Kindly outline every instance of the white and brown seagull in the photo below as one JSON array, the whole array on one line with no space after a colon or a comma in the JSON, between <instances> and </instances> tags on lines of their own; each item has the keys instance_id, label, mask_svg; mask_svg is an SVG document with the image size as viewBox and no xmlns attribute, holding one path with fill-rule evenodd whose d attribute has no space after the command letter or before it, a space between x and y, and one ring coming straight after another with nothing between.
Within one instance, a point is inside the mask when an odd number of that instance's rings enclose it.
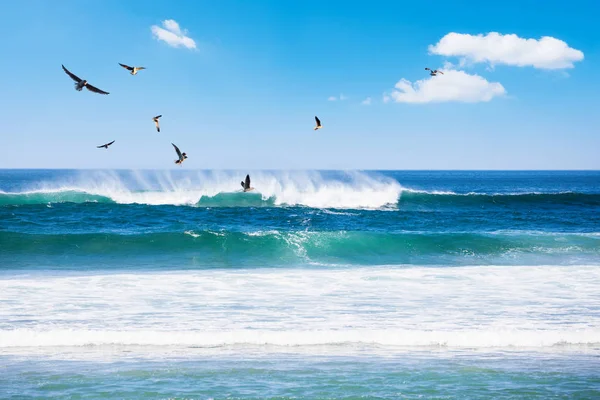
<instances>
[{"instance_id":1,"label":"white and brown seagull","mask_svg":"<svg viewBox=\"0 0 600 400\"><path fill-rule=\"evenodd\" d=\"M160 132L159 118L163 117L161 116L163 115L159 115L152 118L153 122L154 121L157 131Z\"/></svg>"},{"instance_id":2,"label":"white and brown seagull","mask_svg":"<svg viewBox=\"0 0 600 400\"><path fill-rule=\"evenodd\" d=\"M254 188L250 186L251 184L250 177L248 174L245 179L245 181L241 181L241 186L243 187L243 191L246 192L254 190Z\"/></svg>"},{"instance_id":3,"label":"white and brown seagull","mask_svg":"<svg viewBox=\"0 0 600 400\"><path fill-rule=\"evenodd\" d=\"M62 67L65 72L69 77L75 81L75 88L77 91L81 91L84 87L90 91L100 94L108 95L109 93L99 89L89 84L87 80L83 80L72 73L68 70L62 64Z\"/></svg>"},{"instance_id":4,"label":"white and brown seagull","mask_svg":"<svg viewBox=\"0 0 600 400\"><path fill-rule=\"evenodd\" d=\"M133 67L120 63L119 64L119 65L128 70L129 70L131 75L136 75L140 70L147 69L144 67Z\"/></svg>"},{"instance_id":5,"label":"white and brown seagull","mask_svg":"<svg viewBox=\"0 0 600 400\"><path fill-rule=\"evenodd\" d=\"M184 160L188 158L185 152L183 154L176 145L172 143L173 146L178 156L178 160L175 161L175 164L179 164L180 165L182 164Z\"/></svg>"},{"instance_id":6,"label":"white and brown seagull","mask_svg":"<svg viewBox=\"0 0 600 400\"><path fill-rule=\"evenodd\" d=\"M318 117L316 115L315 117L316 125L314 129L315 131L322 128L322 126L320 121Z\"/></svg>"},{"instance_id":7,"label":"white and brown seagull","mask_svg":"<svg viewBox=\"0 0 600 400\"><path fill-rule=\"evenodd\" d=\"M435 69L437 70L431 70L431 69L426 67L425 70L431 71L430 72L430 76L437 76L438 73L443 75L443 72L439 70Z\"/></svg>"}]
</instances>

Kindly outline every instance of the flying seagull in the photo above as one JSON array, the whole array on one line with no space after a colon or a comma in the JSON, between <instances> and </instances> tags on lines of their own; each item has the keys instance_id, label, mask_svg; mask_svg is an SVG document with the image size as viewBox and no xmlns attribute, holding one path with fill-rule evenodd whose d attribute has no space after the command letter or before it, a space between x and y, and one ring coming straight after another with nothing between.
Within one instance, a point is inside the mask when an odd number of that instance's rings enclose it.
<instances>
[{"instance_id":1,"label":"flying seagull","mask_svg":"<svg viewBox=\"0 0 600 400\"><path fill-rule=\"evenodd\" d=\"M157 131L160 132L159 119L160 117L161 119L162 115L159 115L152 118L153 122L154 121Z\"/></svg>"},{"instance_id":2,"label":"flying seagull","mask_svg":"<svg viewBox=\"0 0 600 400\"><path fill-rule=\"evenodd\" d=\"M120 63L119 64L119 65L128 70L129 70L131 75L136 75L140 70L147 69L144 67L133 67Z\"/></svg>"},{"instance_id":3,"label":"flying seagull","mask_svg":"<svg viewBox=\"0 0 600 400\"><path fill-rule=\"evenodd\" d=\"M255 189L252 187L250 187L250 179L249 175L247 175L244 182L243 180L241 183L242 188L243 186L243 191L246 192L253 190Z\"/></svg>"},{"instance_id":4,"label":"flying seagull","mask_svg":"<svg viewBox=\"0 0 600 400\"><path fill-rule=\"evenodd\" d=\"M179 164L180 165L182 164L184 160L188 158L186 154L187 153L182 153L176 145L172 143L173 146L178 156L178 160L175 161L175 164Z\"/></svg>"},{"instance_id":5,"label":"flying seagull","mask_svg":"<svg viewBox=\"0 0 600 400\"><path fill-rule=\"evenodd\" d=\"M431 71L430 72L430 76L437 76L438 72L440 74L443 74L443 72L439 70L431 70L431 69L426 67L425 70Z\"/></svg>"},{"instance_id":6,"label":"flying seagull","mask_svg":"<svg viewBox=\"0 0 600 400\"><path fill-rule=\"evenodd\" d=\"M75 88L77 91L81 91L84 87L93 92L101 94L108 95L109 93L99 89L91 85L86 81L88 80L83 80L78 77L69 71L62 64L62 67L66 74L77 83L75 83Z\"/></svg>"},{"instance_id":7,"label":"flying seagull","mask_svg":"<svg viewBox=\"0 0 600 400\"><path fill-rule=\"evenodd\" d=\"M318 117L316 115L315 117L316 125L314 129L315 131L321 128L322 128L321 122L320 121Z\"/></svg>"},{"instance_id":8,"label":"flying seagull","mask_svg":"<svg viewBox=\"0 0 600 400\"><path fill-rule=\"evenodd\" d=\"M97 146L97 148L102 148L109 149L107 148L111 145L116 141L114 140L109 143L107 143L103 145Z\"/></svg>"}]
</instances>

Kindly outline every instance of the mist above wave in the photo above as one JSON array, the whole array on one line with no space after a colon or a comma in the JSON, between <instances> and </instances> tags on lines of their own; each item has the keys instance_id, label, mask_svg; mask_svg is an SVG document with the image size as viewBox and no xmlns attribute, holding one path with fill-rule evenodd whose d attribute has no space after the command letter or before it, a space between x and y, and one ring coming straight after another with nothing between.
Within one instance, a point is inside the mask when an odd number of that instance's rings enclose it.
<instances>
[{"instance_id":1,"label":"mist above wave","mask_svg":"<svg viewBox=\"0 0 600 400\"><path fill-rule=\"evenodd\" d=\"M320 172L312 171L274 172L252 172L252 186L256 188L253 193L241 193L239 182L245 175L241 172L211 171L186 172L182 174L165 171L133 171L125 172L87 171L74 178L39 182L18 192L8 193L0 193L0 204L26 204L62 202L113 202L121 204L225 206L267 206L271 205L304 206L318 208L379 208L397 203L402 188L397 181L380 175L357 172L346 172L328 176Z\"/></svg>"}]
</instances>

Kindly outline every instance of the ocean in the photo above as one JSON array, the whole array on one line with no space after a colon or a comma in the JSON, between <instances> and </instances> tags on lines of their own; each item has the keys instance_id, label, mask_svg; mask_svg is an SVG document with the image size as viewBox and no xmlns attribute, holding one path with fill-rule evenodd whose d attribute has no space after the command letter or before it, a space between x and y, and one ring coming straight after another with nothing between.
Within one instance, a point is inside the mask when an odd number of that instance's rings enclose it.
<instances>
[{"instance_id":1,"label":"ocean","mask_svg":"<svg viewBox=\"0 0 600 400\"><path fill-rule=\"evenodd\" d=\"M44 170L0 170L0 398L89 399L309 399L600 398L600 172L588 171L195 171L181 169L166 171ZM250 172L254 192L242 193L240 182Z\"/></svg>"}]
</instances>

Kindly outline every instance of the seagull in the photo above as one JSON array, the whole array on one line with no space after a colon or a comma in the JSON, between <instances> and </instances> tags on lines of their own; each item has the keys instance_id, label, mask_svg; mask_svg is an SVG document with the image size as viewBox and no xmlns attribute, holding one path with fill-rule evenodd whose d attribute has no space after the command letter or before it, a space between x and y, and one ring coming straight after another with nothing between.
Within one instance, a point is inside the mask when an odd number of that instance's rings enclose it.
<instances>
[{"instance_id":1,"label":"seagull","mask_svg":"<svg viewBox=\"0 0 600 400\"><path fill-rule=\"evenodd\" d=\"M318 117L316 115L315 117L316 125L314 129L315 131L321 128L322 128L321 122L320 121Z\"/></svg>"},{"instance_id":2,"label":"seagull","mask_svg":"<svg viewBox=\"0 0 600 400\"><path fill-rule=\"evenodd\" d=\"M111 145L116 141L114 140L109 143L107 143L103 145L97 146L97 148L102 148L109 149L107 148Z\"/></svg>"},{"instance_id":3,"label":"seagull","mask_svg":"<svg viewBox=\"0 0 600 400\"><path fill-rule=\"evenodd\" d=\"M178 160L175 161L175 164L177 164L181 165L186 158L187 160L187 156L186 153L182 153L176 145L172 143L173 146L178 156Z\"/></svg>"},{"instance_id":4,"label":"seagull","mask_svg":"<svg viewBox=\"0 0 600 400\"><path fill-rule=\"evenodd\" d=\"M425 68L425 70L429 70L430 72L430 76L437 76L438 72L440 74L443 74L443 72L438 70L432 70L429 68Z\"/></svg>"},{"instance_id":5,"label":"seagull","mask_svg":"<svg viewBox=\"0 0 600 400\"><path fill-rule=\"evenodd\" d=\"M129 70L131 75L136 75L140 70L147 69L144 67L133 67L123 64L119 63L119 65L128 70Z\"/></svg>"},{"instance_id":6,"label":"seagull","mask_svg":"<svg viewBox=\"0 0 600 400\"><path fill-rule=\"evenodd\" d=\"M246 192L253 190L255 189L252 187L250 187L250 179L249 175L247 175L244 182L243 180L241 183L242 188L243 186L243 191Z\"/></svg>"},{"instance_id":7,"label":"seagull","mask_svg":"<svg viewBox=\"0 0 600 400\"><path fill-rule=\"evenodd\" d=\"M152 119L154 122L156 126L157 131L160 132L159 119L160 117L161 119L162 115L159 115L152 118Z\"/></svg>"},{"instance_id":8,"label":"seagull","mask_svg":"<svg viewBox=\"0 0 600 400\"><path fill-rule=\"evenodd\" d=\"M62 64L62 67L66 74L72 79L76 82L75 87L76 91L81 91L84 87L93 92L101 94L108 95L109 93L101 90L91 85L86 81L88 80L83 80L78 77L69 71Z\"/></svg>"}]
</instances>

